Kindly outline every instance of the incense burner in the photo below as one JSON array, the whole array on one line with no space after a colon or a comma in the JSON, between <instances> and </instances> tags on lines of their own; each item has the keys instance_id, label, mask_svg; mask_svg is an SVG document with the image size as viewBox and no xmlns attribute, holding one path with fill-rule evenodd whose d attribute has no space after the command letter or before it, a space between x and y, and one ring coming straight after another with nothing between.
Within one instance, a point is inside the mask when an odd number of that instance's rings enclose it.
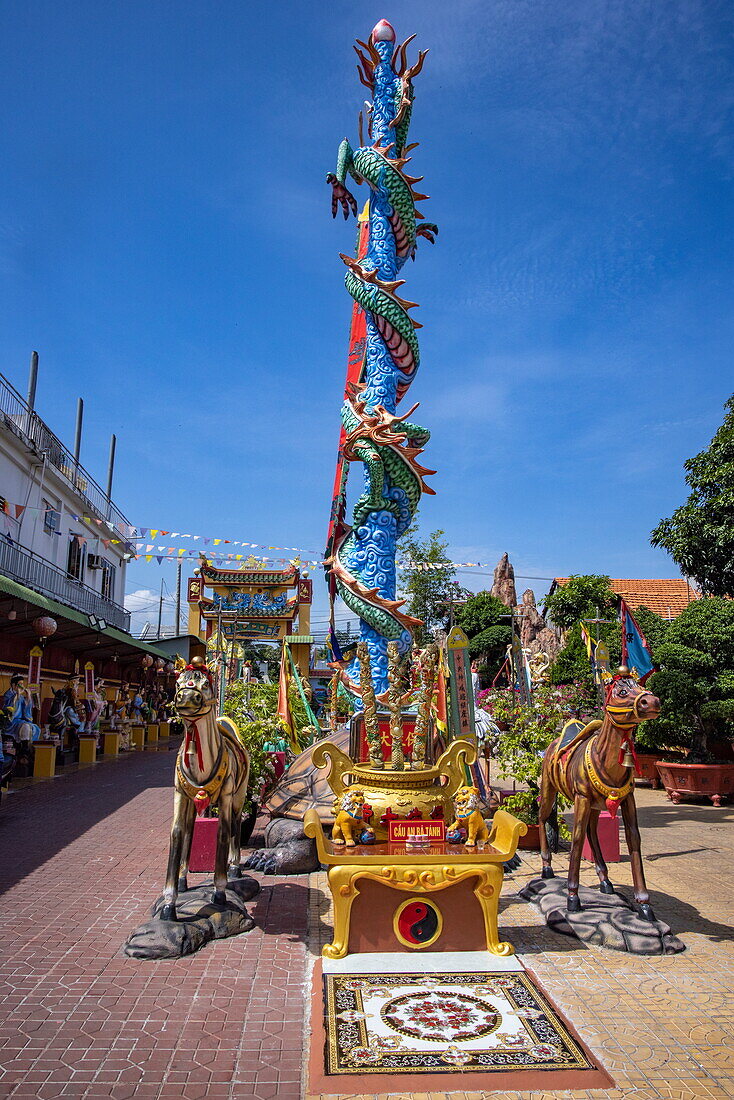
<instances>
[{"instance_id":1,"label":"incense burner","mask_svg":"<svg viewBox=\"0 0 734 1100\"><path fill-rule=\"evenodd\" d=\"M378 841L387 840L389 817L407 817L411 810L419 810L421 818L428 818L440 808L445 821L453 820L453 796L466 781L466 768L476 760L476 749L469 741L457 740L439 757L433 767L417 770L378 770L356 762L332 742L324 742L314 747L311 759L316 768L325 768L330 762L331 768L327 780L336 799L340 799L350 784L358 784L364 793L365 802L372 808L371 825Z\"/></svg>"}]
</instances>

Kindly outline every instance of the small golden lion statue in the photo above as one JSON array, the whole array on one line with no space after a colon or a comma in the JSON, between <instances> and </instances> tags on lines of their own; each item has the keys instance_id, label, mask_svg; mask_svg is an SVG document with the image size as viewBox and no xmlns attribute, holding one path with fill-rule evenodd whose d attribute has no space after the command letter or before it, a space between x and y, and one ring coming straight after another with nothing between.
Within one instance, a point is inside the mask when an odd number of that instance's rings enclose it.
<instances>
[{"instance_id":1,"label":"small golden lion statue","mask_svg":"<svg viewBox=\"0 0 734 1100\"><path fill-rule=\"evenodd\" d=\"M362 834L366 832L370 837L374 837L374 831L366 825L363 816L363 808L365 801L364 791L357 785L351 785L343 793L340 799L335 802L335 821L332 832L332 842L337 845L346 843L346 847L356 847L355 837L358 842Z\"/></svg>"},{"instance_id":2,"label":"small golden lion statue","mask_svg":"<svg viewBox=\"0 0 734 1100\"><path fill-rule=\"evenodd\" d=\"M479 792L476 786L464 786L459 788L454 798L455 819L448 828L447 833L455 832L461 828L466 829L467 834L466 846L476 846L477 841L484 842L488 839L489 832L479 808Z\"/></svg>"}]
</instances>

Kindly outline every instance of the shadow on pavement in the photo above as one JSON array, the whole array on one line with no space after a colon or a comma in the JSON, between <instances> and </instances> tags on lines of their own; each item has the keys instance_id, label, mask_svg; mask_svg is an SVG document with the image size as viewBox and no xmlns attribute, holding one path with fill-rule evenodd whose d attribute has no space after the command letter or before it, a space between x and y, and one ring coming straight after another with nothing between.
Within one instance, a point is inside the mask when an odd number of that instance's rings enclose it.
<instances>
[{"instance_id":1,"label":"shadow on pavement","mask_svg":"<svg viewBox=\"0 0 734 1100\"><path fill-rule=\"evenodd\" d=\"M95 765L28 786L3 797L0 807L0 895L9 889L146 789L153 787L173 787L176 741L169 745L170 751L132 753L116 760L102 760Z\"/></svg>"}]
</instances>

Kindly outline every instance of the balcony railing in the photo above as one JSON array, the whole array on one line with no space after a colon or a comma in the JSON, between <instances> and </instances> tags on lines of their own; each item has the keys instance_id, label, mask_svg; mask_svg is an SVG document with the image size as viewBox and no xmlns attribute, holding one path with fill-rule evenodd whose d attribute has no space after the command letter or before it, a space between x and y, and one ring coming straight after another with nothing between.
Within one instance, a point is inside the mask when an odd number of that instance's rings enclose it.
<instances>
[{"instance_id":1,"label":"balcony railing","mask_svg":"<svg viewBox=\"0 0 734 1100\"><path fill-rule=\"evenodd\" d=\"M35 412L31 412L28 405L9 382L0 374L0 426L4 426L40 455L45 454L49 463L63 476L99 518L105 519L113 525L125 527L124 534L128 535L129 521L112 503L99 485L81 464L75 464L73 455L61 442Z\"/></svg>"},{"instance_id":2,"label":"balcony railing","mask_svg":"<svg viewBox=\"0 0 734 1100\"><path fill-rule=\"evenodd\" d=\"M129 633L130 613L81 582L69 577L65 572L26 549L0 539L0 574L40 593L50 597L76 610L104 619L107 624Z\"/></svg>"}]
</instances>

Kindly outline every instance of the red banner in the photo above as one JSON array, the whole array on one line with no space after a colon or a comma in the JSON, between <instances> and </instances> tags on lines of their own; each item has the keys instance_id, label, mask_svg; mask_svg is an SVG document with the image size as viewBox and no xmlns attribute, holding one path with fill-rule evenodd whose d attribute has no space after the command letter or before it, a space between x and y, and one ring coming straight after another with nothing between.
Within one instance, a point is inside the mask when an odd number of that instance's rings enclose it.
<instances>
[{"instance_id":1,"label":"red banner","mask_svg":"<svg viewBox=\"0 0 734 1100\"><path fill-rule=\"evenodd\" d=\"M343 425L340 432L339 445L332 496L332 504L327 539L326 558L332 555L334 541L343 525L346 500L345 495L347 466L343 457L343 451L346 435ZM366 316L363 310L354 302L350 330L348 360L344 397L348 395L350 384L361 382L366 351ZM359 218L357 249L357 259L363 259L367 251L369 236L369 213L367 203Z\"/></svg>"},{"instance_id":2,"label":"red banner","mask_svg":"<svg viewBox=\"0 0 734 1100\"><path fill-rule=\"evenodd\" d=\"M378 728L380 736L382 754L384 762L389 763L392 753L392 742L390 732L390 722L388 717L378 717ZM415 727L415 716L409 716L402 717L402 738L403 752L406 757L411 758ZM366 736L363 713L361 715L358 730L358 752L357 759L363 763L369 760L369 748Z\"/></svg>"},{"instance_id":3,"label":"red banner","mask_svg":"<svg viewBox=\"0 0 734 1100\"><path fill-rule=\"evenodd\" d=\"M27 683L28 689L36 689L40 688L40 680L41 666L43 651L40 646L35 646L30 650Z\"/></svg>"}]
</instances>

